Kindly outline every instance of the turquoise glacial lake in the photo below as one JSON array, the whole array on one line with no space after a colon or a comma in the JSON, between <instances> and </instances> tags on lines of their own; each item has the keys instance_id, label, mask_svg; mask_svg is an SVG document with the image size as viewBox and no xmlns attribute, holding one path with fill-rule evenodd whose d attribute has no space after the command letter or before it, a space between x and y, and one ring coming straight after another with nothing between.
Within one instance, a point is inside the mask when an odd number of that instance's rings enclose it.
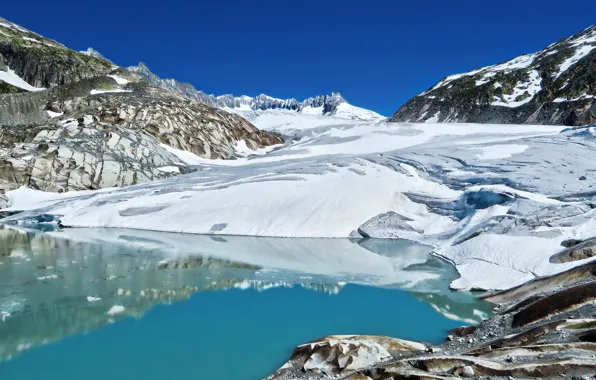
<instances>
[{"instance_id":1,"label":"turquoise glacial lake","mask_svg":"<svg viewBox=\"0 0 596 380\"><path fill-rule=\"evenodd\" d=\"M405 241L392 241L340 239L287 239L189 235L109 229L73 229L43 232L2 227L0 233L0 379L36 380L42 379L208 379L247 380L264 378L283 365L297 345L332 334L372 334L436 343L442 342L449 329L479 321L489 315L491 307L469 293L451 292L447 286L457 275L450 265L430 255L429 247Z\"/></svg>"}]
</instances>

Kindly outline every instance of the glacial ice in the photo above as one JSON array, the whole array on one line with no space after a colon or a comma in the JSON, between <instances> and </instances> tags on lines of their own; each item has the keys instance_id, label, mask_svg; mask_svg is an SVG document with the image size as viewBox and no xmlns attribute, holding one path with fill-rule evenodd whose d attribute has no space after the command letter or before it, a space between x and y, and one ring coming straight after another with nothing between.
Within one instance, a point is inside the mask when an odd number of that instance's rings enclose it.
<instances>
[{"instance_id":1,"label":"glacial ice","mask_svg":"<svg viewBox=\"0 0 596 380\"><path fill-rule=\"evenodd\" d=\"M594 128L566 129L556 126L510 125L365 123L333 120L295 114L276 119L270 116L252 121L259 127L284 133L289 139L284 147L264 155L229 161L199 160L198 172L120 189L64 194L40 194L23 188L8 193L12 211L26 211L7 220L12 223L41 214L57 215L64 226L85 227L114 227L190 233L284 237L334 237L363 236L409 239L433 245L435 253L453 262L462 277L451 284L456 289L499 289L511 287L533 278L562 271L583 262L552 265L548 260L564 239L592 237L595 225L593 205L595 179L589 173L596 144ZM226 225L221 231L215 225Z\"/></svg>"}]
</instances>

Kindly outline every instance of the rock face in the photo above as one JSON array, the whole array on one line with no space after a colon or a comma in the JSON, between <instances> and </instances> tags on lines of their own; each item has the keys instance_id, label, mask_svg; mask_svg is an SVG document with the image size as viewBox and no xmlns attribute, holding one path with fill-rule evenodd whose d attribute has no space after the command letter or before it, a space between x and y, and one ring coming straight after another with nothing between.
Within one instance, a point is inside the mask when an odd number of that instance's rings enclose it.
<instances>
[{"instance_id":1,"label":"rock face","mask_svg":"<svg viewBox=\"0 0 596 380\"><path fill-rule=\"evenodd\" d=\"M196 90L191 84L180 82L174 79L163 79L152 73L142 61L136 66L128 67L128 70L136 73L149 83L177 94L189 99L196 100L210 106L233 111L253 111L284 110L329 116L345 117L343 113L338 113L338 105L343 104L348 104L339 92L334 92L330 95L321 95L305 99L301 102L293 98L289 99L279 99L262 94L255 97L243 96L238 97L231 94L227 94L219 96L209 95L202 91ZM384 117L372 111L360 109L362 112L350 113L348 118L367 120L373 120L384 119Z\"/></svg>"},{"instance_id":2,"label":"rock face","mask_svg":"<svg viewBox=\"0 0 596 380\"><path fill-rule=\"evenodd\" d=\"M0 18L0 53L3 57L5 64L26 82L35 87L44 88L75 82L79 80L109 73L113 68L113 64L104 59L86 55L67 48L58 42L46 38L19 26L4 19Z\"/></svg>"},{"instance_id":3,"label":"rock face","mask_svg":"<svg viewBox=\"0 0 596 380\"><path fill-rule=\"evenodd\" d=\"M435 379L480 377L519 378L593 378L596 366L596 308L593 303L596 298L596 262L590 262L554 276L538 279L509 290L484 296L486 300L495 304L496 315L474 326L463 327L453 330L446 343L437 347L418 345L409 341L402 349L392 350L382 343L390 341L385 337L351 336L347 343L336 337L331 337L298 347L289 361L268 379L309 379L316 375L318 379L349 379L368 378L375 380L411 378L416 379ZM371 349L378 344L388 352ZM348 366L348 362L356 365Z\"/></svg>"},{"instance_id":4,"label":"rock face","mask_svg":"<svg viewBox=\"0 0 596 380\"><path fill-rule=\"evenodd\" d=\"M0 193L23 185L42 190L58 192L129 185L192 171L187 162L179 158L178 150L189 152L199 157L211 159L228 159L237 157L236 144L243 140L248 148L253 149L281 143L279 136L260 131L241 117L147 84L140 76L117 67L94 51L76 52L0 18L0 55L6 75L0 77L0 89L7 90L0 97ZM3 83L2 78L9 80L12 84Z\"/></svg>"},{"instance_id":5,"label":"rock face","mask_svg":"<svg viewBox=\"0 0 596 380\"><path fill-rule=\"evenodd\" d=\"M541 51L518 57L497 65L481 68L467 73L448 76L430 89L412 99L397 111L390 120L394 122L452 122L534 124L573 125L585 125L596 121L596 26L592 26L580 33L551 45Z\"/></svg>"}]
</instances>

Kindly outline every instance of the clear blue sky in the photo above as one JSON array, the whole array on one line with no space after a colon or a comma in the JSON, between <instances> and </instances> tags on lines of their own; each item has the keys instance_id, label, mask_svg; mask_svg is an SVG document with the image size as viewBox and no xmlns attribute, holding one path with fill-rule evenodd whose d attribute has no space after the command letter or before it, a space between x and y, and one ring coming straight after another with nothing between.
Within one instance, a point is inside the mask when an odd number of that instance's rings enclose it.
<instances>
[{"instance_id":1,"label":"clear blue sky","mask_svg":"<svg viewBox=\"0 0 596 380\"><path fill-rule=\"evenodd\" d=\"M144 61L157 75L189 82L208 93L228 93L254 95L263 93L282 98L294 97L300 100L309 96L339 91L353 104L368 108L389 116L409 99L447 75L499 62L521 54L538 50L555 41L580 31L596 22L596 1L502 0L491 2L477 0L351 1L347 0L259 1L207 1L173 0L155 2L135 0L69 1L26 0L1 2L0 16L78 50L92 46L117 64L125 66Z\"/></svg>"}]
</instances>

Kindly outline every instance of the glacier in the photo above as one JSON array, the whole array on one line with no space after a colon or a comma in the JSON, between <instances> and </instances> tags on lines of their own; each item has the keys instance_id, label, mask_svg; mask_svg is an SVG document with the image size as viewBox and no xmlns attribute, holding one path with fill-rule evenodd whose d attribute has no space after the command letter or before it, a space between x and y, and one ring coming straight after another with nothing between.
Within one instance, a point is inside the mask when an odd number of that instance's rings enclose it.
<instances>
[{"instance_id":1,"label":"glacier","mask_svg":"<svg viewBox=\"0 0 596 380\"><path fill-rule=\"evenodd\" d=\"M5 219L5 223L26 223L37 220L59 220L63 226L95 228L109 227L200 234L322 238L369 237L411 240L431 245L435 254L452 262L461 276L450 285L455 289L506 289L537 277L553 274L584 263L550 264L549 257L560 249L559 243L568 238L581 239L593 237L596 192L588 158L596 151L596 129L533 125L427 124L366 122L280 111L278 115L261 114L251 120L257 127L280 133L286 137L286 143L272 151L253 154L234 160L208 160L180 151L180 160L192 164L197 172L130 187L54 194L22 188L7 193L10 207L5 212L21 212Z\"/></svg>"}]
</instances>

